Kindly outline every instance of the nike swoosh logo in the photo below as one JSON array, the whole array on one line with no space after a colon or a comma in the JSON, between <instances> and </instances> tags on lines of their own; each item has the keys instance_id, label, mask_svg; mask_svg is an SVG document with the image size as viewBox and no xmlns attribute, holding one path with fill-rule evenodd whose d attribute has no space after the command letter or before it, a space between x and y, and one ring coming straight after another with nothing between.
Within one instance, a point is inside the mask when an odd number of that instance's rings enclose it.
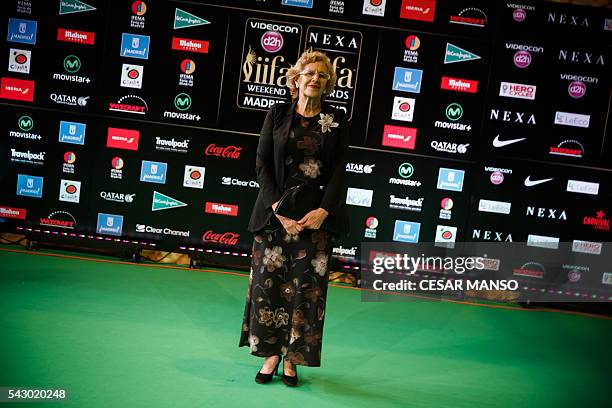
<instances>
[{"instance_id":1,"label":"nike swoosh logo","mask_svg":"<svg viewBox=\"0 0 612 408\"><path fill-rule=\"evenodd\" d=\"M525 140L526 140L526 138L522 138L503 140L505 141L499 140L499 135L497 135L494 139L492 143L494 147L498 147L496 148L502 147L518 142Z\"/></svg>"},{"instance_id":2,"label":"nike swoosh logo","mask_svg":"<svg viewBox=\"0 0 612 408\"><path fill-rule=\"evenodd\" d=\"M551 181L553 178L544 179L536 180L531 180L529 175L525 180L524 183L525 186L528 187L534 186Z\"/></svg>"}]
</instances>

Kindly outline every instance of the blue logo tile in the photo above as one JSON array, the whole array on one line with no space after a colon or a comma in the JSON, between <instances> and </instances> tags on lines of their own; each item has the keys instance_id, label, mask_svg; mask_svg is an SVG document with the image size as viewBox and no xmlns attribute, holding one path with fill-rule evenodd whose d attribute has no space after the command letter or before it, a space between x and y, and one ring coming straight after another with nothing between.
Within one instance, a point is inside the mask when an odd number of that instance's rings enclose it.
<instances>
[{"instance_id":1,"label":"blue logo tile","mask_svg":"<svg viewBox=\"0 0 612 408\"><path fill-rule=\"evenodd\" d=\"M99 234L113 235L118 236L122 236L123 216L119 215L108 214L102 213L98 213L96 232Z\"/></svg>"},{"instance_id":2,"label":"blue logo tile","mask_svg":"<svg viewBox=\"0 0 612 408\"><path fill-rule=\"evenodd\" d=\"M37 21L13 18L9 18L8 27L7 41L12 42L28 44L34 45L36 43L37 25Z\"/></svg>"},{"instance_id":3,"label":"blue logo tile","mask_svg":"<svg viewBox=\"0 0 612 408\"><path fill-rule=\"evenodd\" d=\"M150 38L149 36L124 33L122 33L122 38L120 50L120 56L124 57L128 57L140 59L148 59L149 54Z\"/></svg>"},{"instance_id":4,"label":"blue logo tile","mask_svg":"<svg viewBox=\"0 0 612 408\"><path fill-rule=\"evenodd\" d=\"M422 78L422 70L416 69L412 69L400 67L395 67L392 90L398 91L414 93L420 93Z\"/></svg>"},{"instance_id":5,"label":"blue logo tile","mask_svg":"<svg viewBox=\"0 0 612 408\"><path fill-rule=\"evenodd\" d=\"M44 179L42 177L18 174L16 195L20 196L36 198L42 198L43 188Z\"/></svg>"},{"instance_id":6,"label":"blue logo tile","mask_svg":"<svg viewBox=\"0 0 612 408\"><path fill-rule=\"evenodd\" d=\"M281 4L287 6L291 6L307 8L313 8L313 0L282 0Z\"/></svg>"},{"instance_id":7,"label":"blue logo tile","mask_svg":"<svg viewBox=\"0 0 612 408\"><path fill-rule=\"evenodd\" d=\"M437 189L453 191L461 192L463 188L464 177L465 171L456 169L444 168L440 168L439 171L437 183Z\"/></svg>"},{"instance_id":8,"label":"blue logo tile","mask_svg":"<svg viewBox=\"0 0 612 408\"><path fill-rule=\"evenodd\" d=\"M167 163L160 162L144 161L143 159L141 167L140 181L152 183L165 184L166 180L167 167Z\"/></svg>"},{"instance_id":9,"label":"blue logo tile","mask_svg":"<svg viewBox=\"0 0 612 408\"><path fill-rule=\"evenodd\" d=\"M417 222L412 222L399 220L395 220L395 223L393 237L393 241L405 242L410 243L417 243L419 238L420 228L421 224Z\"/></svg>"},{"instance_id":10,"label":"blue logo tile","mask_svg":"<svg viewBox=\"0 0 612 408\"><path fill-rule=\"evenodd\" d=\"M84 145L86 128L86 124L82 123L74 122L60 121L60 127L58 137L58 141L62 143L68 143L73 144Z\"/></svg>"}]
</instances>

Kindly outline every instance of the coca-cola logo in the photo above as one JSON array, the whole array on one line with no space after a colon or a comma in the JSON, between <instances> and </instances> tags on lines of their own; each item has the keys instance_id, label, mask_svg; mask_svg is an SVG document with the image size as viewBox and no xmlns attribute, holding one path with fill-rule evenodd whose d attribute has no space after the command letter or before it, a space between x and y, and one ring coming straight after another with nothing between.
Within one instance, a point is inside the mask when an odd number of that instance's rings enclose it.
<instances>
[{"instance_id":1,"label":"coca-cola logo","mask_svg":"<svg viewBox=\"0 0 612 408\"><path fill-rule=\"evenodd\" d=\"M226 245L237 245L240 234L230 232L220 233L216 233L211 230L208 230L203 234L202 239L204 242L208 242Z\"/></svg>"},{"instance_id":2,"label":"coca-cola logo","mask_svg":"<svg viewBox=\"0 0 612 408\"><path fill-rule=\"evenodd\" d=\"M215 156L224 158L239 159L243 147L232 146L234 145L226 146L218 146L215 144L209 144L206 148L204 153L208 156Z\"/></svg>"}]
</instances>

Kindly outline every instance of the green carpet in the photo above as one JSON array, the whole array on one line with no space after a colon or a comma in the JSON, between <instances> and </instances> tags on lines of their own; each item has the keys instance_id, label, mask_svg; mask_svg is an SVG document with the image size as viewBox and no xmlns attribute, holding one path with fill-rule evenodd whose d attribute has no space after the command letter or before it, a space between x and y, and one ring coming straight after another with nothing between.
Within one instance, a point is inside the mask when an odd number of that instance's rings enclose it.
<instances>
[{"instance_id":1,"label":"green carpet","mask_svg":"<svg viewBox=\"0 0 612 408\"><path fill-rule=\"evenodd\" d=\"M247 348L237 348L248 276L110 263L0 251L0 386L65 387L71 395L67 402L0 404L4 406L111 407L377 407L609 407L612 387L612 320L558 313L499 309L442 302L361 302L360 291L332 286L329 291L321 368L299 368L301 385L292 390L277 380L264 386L253 381L262 360L249 354Z\"/></svg>"}]
</instances>

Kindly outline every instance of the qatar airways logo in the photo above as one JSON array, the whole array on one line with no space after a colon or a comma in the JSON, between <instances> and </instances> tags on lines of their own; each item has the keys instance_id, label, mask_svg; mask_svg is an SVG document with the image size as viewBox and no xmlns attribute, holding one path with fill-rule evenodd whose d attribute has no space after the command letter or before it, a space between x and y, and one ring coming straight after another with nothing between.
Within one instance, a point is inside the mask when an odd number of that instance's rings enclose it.
<instances>
[{"instance_id":1,"label":"qatar airways logo","mask_svg":"<svg viewBox=\"0 0 612 408\"><path fill-rule=\"evenodd\" d=\"M208 243L212 243L224 245L233 245L231 246L237 245L240 234L236 233L229 232L221 233L216 233L211 230L209 230L204 233L202 237L202 241Z\"/></svg>"},{"instance_id":2,"label":"qatar airways logo","mask_svg":"<svg viewBox=\"0 0 612 408\"><path fill-rule=\"evenodd\" d=\"M238 147L233 145L227 146L219 146L213 143L208 145L205 149L204 154L207 156L215 156L223 158L238 159L240 158L241 150L242 152L242 147Z\"/></svg>"}]
</instances>

